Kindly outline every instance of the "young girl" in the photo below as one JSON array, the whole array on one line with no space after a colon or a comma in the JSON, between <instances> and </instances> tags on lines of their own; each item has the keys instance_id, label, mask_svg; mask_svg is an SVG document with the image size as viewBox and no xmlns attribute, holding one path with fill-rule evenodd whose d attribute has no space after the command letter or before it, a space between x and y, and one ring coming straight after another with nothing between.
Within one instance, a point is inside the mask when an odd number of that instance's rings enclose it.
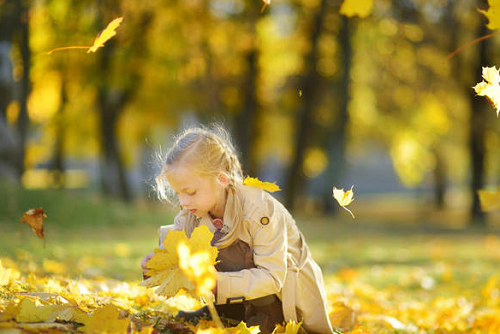
<instances>
[{"instance_id":1,"label":"young girl","mask_svg":"<svg viewBox=\"0 0 500 334\"><path fill-rule=\"evenodd\" d=\"M195 227L207 225L214 233L213 244L219 249L215 293L217 310L226 317L245 321L248 326L259 325L262 333L271 333L276 324L291 320L302 322L302 326L308 333L333 333L327 311L326 297L321 270L311 256L308 246L290 214L281 203L260 188L244 185L241 166L227 133L222 129L191 128L182 132L168 153L162 170L156 181L160 198L169 200L169 195L176 194L181 208L172 225L160 227L160 245L169 230L184 230L189 238ZM180 312L181 316L200 315L205 309L194 313ZM142 263L144 269L150 256L149 254Z\"/></svg>"}]
</instances>

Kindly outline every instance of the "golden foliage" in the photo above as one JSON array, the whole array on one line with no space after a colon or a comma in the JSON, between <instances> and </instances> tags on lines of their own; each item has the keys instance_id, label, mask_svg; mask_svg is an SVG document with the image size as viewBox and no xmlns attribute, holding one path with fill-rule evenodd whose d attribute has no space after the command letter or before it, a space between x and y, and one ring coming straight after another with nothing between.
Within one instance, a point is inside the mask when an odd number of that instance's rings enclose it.
<instances>
[{"instance_id":1,"label":"golden foliage","mask_svg":"<svg viewBox=\"0 0 500 334\"><path fill-rule=\"evenodd\" d=\"M149 270L146 274L151 277L140 284L149 287L160 286L156 289L156 293L169 297L175 296L181 288L192 293L203 290L204 292L211 283L209 266L214 266L217 256L217 248L210 245L213 235L206 226L202 226L195 229L189 239L183 231L169 231L163 243L165 249L155 249L155 254L147 263ZM195 263L198 263L202 258L205 263L202 272L195 271L191 266ZM185 245L190 250L188 255L183 247L181 252L178 251L181 244ZM183 266L188 269L182 270L180 265L182 257ZM201 283L199 291L196 285ZM191 259L190 252L194 252Z\"/></svg>"},{"instance_id":2,"label":"golden foliage","mask_svg":"<svg viewBox=\"0 0 500 334\"><path fill-rule=\"evenodd\" d=\"M340 8L340 14L344 15L348 17L358 16L362 18L367 17L371 13L373 6L373 0L344 0Z\"/></svg>"},{"instance_id":3,"label":"golden foliage","mask_svg":"<svg viewBox=\"0 0 500 334\"><path fill-rule=\"evenodd\" d=\"M263 189L264 190L270 192L274 192L279 191L281 190L279 186L274 182L273 183L260 181L258 178L254 178L247 176L242 184L246 185Z\"/></svg>"},{"instance_id":4,"label":"golden foliage","mask_svg":"<svg viewBox=\"0 0 500 334\"><path fill-rule=\"evenodd\" d=\"M476 92L478 96L485 96L496 110L497 116L499 115L500 109L500 74L496 67L483 67L482 72L482 76L484 80L473 87Z\"/></svg>"},{"instance_id":5,"label":"golden foliage","mask_svg":"<svg viewBox=\"0 0 500 334\"><path fill-rule=\"evenodd\" d=\"M332 196L336 199L340 206L350 213L353 219L355 218L354 214L348 209L345 207L354 201L353 184L350 189L344 193L344 189L338 189L335 187L333 187L333 192Z\"/></svg>"},{"instance_id":6,"label":"golden foliage","mask_svg":"<svg viewBox=\"0 0 500 334\"><path fill-rule=\"evenodd\" d=\"M500 186L499 186L497 191L478 190L478 194L481 206L482 211L491 211L500 208Z\"/></svg>"}]
</instances>

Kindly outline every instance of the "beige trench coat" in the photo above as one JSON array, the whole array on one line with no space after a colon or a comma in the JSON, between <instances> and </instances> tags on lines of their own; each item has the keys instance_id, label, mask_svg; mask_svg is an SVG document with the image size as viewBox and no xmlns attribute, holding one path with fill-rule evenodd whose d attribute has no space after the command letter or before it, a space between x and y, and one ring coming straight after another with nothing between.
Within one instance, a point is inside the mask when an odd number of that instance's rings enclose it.
<instances>
[{"instance_id":1,"label":"beige trench coat","mask_svg":"<svg viewBox=\"0 0 500 334\"><path fill-rule=\"evenodd\" d=\"M326 297L321 269L313 259L302 234L298 229L293 218L281 203L269 194L259 188L241 185L229 188L224 217L224 228L229 233L217 243L217 248L224 248L239 239L245 242L251 247L256 267L235 272L217 272L217 304L227 304L229 298L236 299L240 297L250 300L275 293L282 301L285 320L301 321L304 328L310 333L334 333L328 317ZM168 230L184 230L189 237L194 229L202 224L208 226L212 232L215 228L208 217L198 218L185 209L175 217L173 225L163 226L159 229L160 241L164 239Z\"/></svg>"}]
</instances>

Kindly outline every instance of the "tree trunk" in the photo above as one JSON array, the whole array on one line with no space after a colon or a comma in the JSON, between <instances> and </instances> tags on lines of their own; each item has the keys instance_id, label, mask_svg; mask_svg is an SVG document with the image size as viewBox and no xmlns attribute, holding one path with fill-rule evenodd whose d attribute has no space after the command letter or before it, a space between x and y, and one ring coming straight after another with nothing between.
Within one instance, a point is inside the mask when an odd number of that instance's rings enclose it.
<instances>
[{"instance_id":1,"label":"tree trunk","mask_svg":"<svg viewBox=\"0 0 500 334\"><path fill-rule=\"evenodd\" d=\"M342 25L338 36L342 50L342 62L343 74L340 81L340 87L339 91L340 101L340 106L337 119L331 134L327 136L328 140L327 142L328 158L329 162L325 177L323 196L324 206L327 212L335 212L338 207L332 199L332 187L335 186L339 188L351 186L346 184L341 184L344 178L344 174L346 161L345 157L347 137L347 130L349 119L348 105L350 98L350 80L352 56L352 50L350 24L350 20L346 17L342 15Z\"/></svg>"},{"instance_id":2,"label":"tree trunk","mask_svg":"<svg viewBox=\"0 0 500 334\"><path fill-rule=\"evenodd\" d=\"M27 109L27 103L31 88L30 76L31 64L31 52L29 44L29 19L30 1L19 1L18 3L20 10L20 31L19 46L23 67L23 72L20 85L20 94L19 98L20 110L17 123L17 127L19 136L19 145L17 165L17 171L19 178L21 178L25 169L24 160L25 162L25 153L27 136L29 121Z\"/></svg>"},{"instance_id":3,"label":"tree trunk","mask_svg":"<svg viewBox=\"0 0 500 334\"><path fill-rule=\"evenodd\" d=\"M20 12L19 0L6 0L0 3L0 116L5 124L6 122L6 114L7 108L10 103L14 99L12 89L14 82L12 74L13 72L13 67L11 59L11 52L14 34L19 25Z\"/></svg>"},{"instance_id":4,"label":"tree trunk","mask_svg":"<svg viewBox=\"0 0 500 334\"><path fill-rule=\"evenodd\" d=\"M61 100L59 108L55 119L56 125L56 138L54 150L54 155L52 165L52 170L55 172L53 181L57 188L64 188L65 183L64 172L65 171L64 164L64 155L65 125L65 119L64 110L66 106L67 100L66 81L63 76L61 86Z\"/></svg>"},{"instance_id":5,"label":"tree trunk","mask_svg":"<svg viewBox=\"0 0 500 334\"><path fill-rule=\"evenodd\" d=\"M248 68L242 87L242 91L244 96L243 108L240 113L235 119L236 123L234 127L236 131L235 134L236 143L241 153L241 161L243 167L247 175L255 176L257 168L254 145L258 136L258 114L257 85L257 80L259 73L259 66L258 62L259 56L259 52L255 42L256 36L256 24L260 15L258 6L252 1L245 2L246 10L244 15L254 40L253 44L245 57Z\"/></svg>"},{"instance_id":6,"label":"tree trunk","mask_svg":"<svg viewBox=\"0 0 500 334\"><path fill-rule=\"evenodd\" d=\"M486 223L485 214L481 211L479 199L477 192L484 186L485 145L485 133L487 116L486 112L488 109L485 99L477 97L473 89L469 88L470 113L469 130L469 145L471 164L472 167L470 189L473 200L471 208L471 220L470 224L473 226L485 227ZM488 39L479 43L478 48L477 64L473 67L475 77L479 78L482 71L482 66L488 66L487 49L489 41ZM477 37L483 36L487 34L486 22L483 19L478 30ZM478 8L486 8L486 1L478 0Z\"/></svg>"},{"instance_id":7,"label":"tree trunk","mask_svg":"<svg viewBox=\"0 0 500 334\"><path fill-rule=\"evenodd\" d=\"M435 192L434 201L435 207L438 209L443 209L445 205L446 183L446 168L444 160L441 153L439 149L435 149L434 154L436 161L436 165L434 169L434 194Z\"/></svg>"},{"instance_id":8,"label":"tree trunk","mask_svg":"<svg viewBox=\"0 0 500 334\"><path fill-rule=\"evenodd\" d=\"M119 143L117 137L117 128L119 116L130 96L132 92L127 89L110 88L107 79L110 74L110 62L114 52L114 44L109 41L105 48L101 49L100 67L101 83L98 93L98 103L100 115L101 149L101 181L102 189L105 194L118 196L127 201L131 201L132 198L127 179L125 170L120 155Z\"/></svg>"},{"instance_id":9,"label":"tree trunk","mask_svg":"<svg viewBox=\"0 0 500 334\"><path fill-rule=\"evenodd\" d=\"M318 88L317 86L321 79L316 69L316 65L318 57L318 44L326 7L326 0L322 0L314 16L310 33L311 48L304 60L306 71L298 87L302 90L302 104L300 108L295 141L295 153L289 171L286 184L285 201L286 207L293 211L296 195L302 190L304 182L304 175L302 169L305 151L309 143L308 139L313 131L312 120L312 116L314 111Z\"/></svg>"}]
</instances>

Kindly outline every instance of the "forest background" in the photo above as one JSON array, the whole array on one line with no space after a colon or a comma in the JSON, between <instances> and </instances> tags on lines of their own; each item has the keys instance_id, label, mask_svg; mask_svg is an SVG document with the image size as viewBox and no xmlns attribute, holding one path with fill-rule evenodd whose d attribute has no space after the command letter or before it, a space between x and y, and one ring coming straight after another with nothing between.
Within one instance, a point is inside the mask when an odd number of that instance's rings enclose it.
<instances>
[{"instance_id":1,"label":"forest background","mask_svg":"<svg viewBox=\"0 0 500 334\"><path fill-rule=\"evenodd\" d=\"M384 1L366 2L364 14L348 17L339 13L341 1L314 0L276 1L262 10L261 2L216 0L152 1L140 5L132 1L3 1L0 8L0 75L1 175L27 188L91 189L129 201L155 197L150 190L159 167L154 154L169 146L172 134L187 125L221 122L232 132L239 150L245 174L276 182L285 190L277 195L289 208L324 213L336 209L331 197L331 187L347 188L354 184L358 200L366 199L376 207L392 198L408 198L415 211L460 210L463 224L487 225L479 206L477 189L496 186L499 177L500 141L497 118L484 98L476 98L472 88L481 78L481 66L495 66L496 38L489 38L462 50L451 58L446 57L457 48L488 33L487 18L476 9L489 7L485 1ZM117 35L94 55L81 50L66 50L47 55L47 51L62 46L91 45L95 35L117 16L125 17Z\"/></svg>"}]
</instances>

